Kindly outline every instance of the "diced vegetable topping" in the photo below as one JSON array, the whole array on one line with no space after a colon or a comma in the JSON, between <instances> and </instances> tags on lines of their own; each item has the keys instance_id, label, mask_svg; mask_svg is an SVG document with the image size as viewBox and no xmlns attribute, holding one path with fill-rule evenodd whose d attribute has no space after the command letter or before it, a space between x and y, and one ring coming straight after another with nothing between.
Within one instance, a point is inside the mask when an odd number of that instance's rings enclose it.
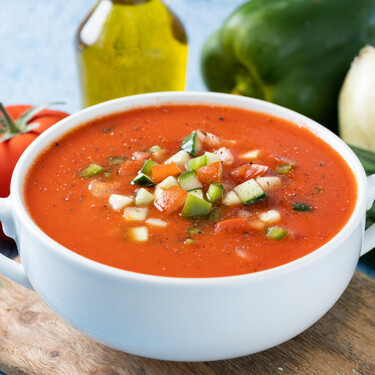
<instances>
[{"instance_id":1,"label":"diced vegetable topping","mask_svg":"<svg viewBox=\"0 0 375 375\"><path fill-rule=\"evenodd\" d=\"M175 185L178 186L178 183L175 177L171 176L168 176L168 177L158 184L157 187L158 187L165 190L165 189L169 189L168 188Z\"/></svg>"},{"instance_id":2,"label":"diced vegetable topping","mask_svg":"<svg viewBox=\"0 0 375 375\"><path fill-rule=\"evenodd\" d=\"M153 203L154 199L155 199L154 195L145 189L143 188L141 188L137 193L135 197L135 205L138 206L147 206Z\"/></svg>"},{"instance_id":3,"label":"diced vegetable topping","mask_svg":"<svg viewBox=\"0 0 375 375\"><path fill-rule=\"evenodd\" d=\"M204 197L203 190L201 189L196 189L188 191L188 193L196 196L199 198L204 199Z\"/></svg>"},{"instance_id":4,"label":"diced vegetable topping","mask_svg":"<svg viewBox=\"0 0 375 375\"><path fill-rule=\"evenodd\" d=\"M116 194L111 194L109 198L109 202L113 209L116 210L120 210L128 206L133 202L133 198L127 196Z\"/></svg>"},{"instance_id":5,"label":"diced vegetable topping","mask_svg":"<svg viewBox=\"0 0 375 375\"><path fill-rule=\"evenodd\" d=\"M203 183L206 184L215 183L213 182L219 183L221 180L222 169L221 168L221 162L214 162L209 165L199 168L197 171L198 180Z\"/></svg>"},{"instance_id":6,"label":"diced vegetable topping","mask_svg":"<svg viewBox=\"0 0 375 375\"><path fill-rule=\"evenodd\" d=\"M110 156L112 157L108 157L108 164L114 166L120 165L124 163L126 160L126 158L121 156Z\"/></svg>"},{"instance_id":7,"label":"diced vegetable topping","mask_svg":"<svg viewBox=\"0 0 375 375\"><path fill-rule=\"evenodd\" d=\"M183 150L180 150L174 155L165 161L164 163L167 164L174 162L182 171L183 169L184 171L185 167L191 158L190 154Z\"/></svg>"},{"instance_id":8,"label":"diced vegetable topping","mask_svg":"<svg viewBox=\"0 0 375 375\"><path fill-rule=\"evenodd\" d=\"M124 212L123 217L128 221L138 221L140 222L146 220L147 215L148 211L148 208L144 207L126 207L124 210Z\"/></svg>"},{"instance_id":9,"label":"diced vegetable topping","mask_svg":"<svg viewBox=\"0 0 375 375\"><path fill-rule=\"evenodd\" d=\"M148 231L147 227L130 227L132 228L127 228L127 237L130 241L139 242L144 242L148 241L149 238Z\"/></svg>"},{"instance_id":10,"label":"diced vegetable topping","mask_svg":"<svg viewBox=\"0 0 375 375\"><path fill-rule=\"evenodd\" d=\"M281 220L281 216L279 212L276 210L268 210L270 211L266 211L260 214L259 215L260 220L269 225L275 224Z\"/></svg>"},{"instance_id":11,"label":"diced vegetable topping","mask_svg":"<svg viewBox=\"0 0 375 375\"><path fill-rule=\"evenodd\" d=\"M158 160L162 158L164 155L166 151L164 149L157 145L150 147L148 150L153 156L155 158Z\"/></svg>"},{"instance_id":12,"label":"diced vegetable topping","mask_svg":"<svg viewBox=\"0 0 375 375\"><path fill-rule=\"evenodd\" d=\"M224 191L224 188L221 184L217 183L211 183L209 187L207 193L207 197L210 202L214 202L218 200L222 195Z\"/></svg>"},{"instance_id":13,"label":"diced vegetable topping","mask_svg":"<svg viewBox=\"0 0 375 375\"><path fill-rule=\"evenodd\" d=\"M310 212L312 211L312 207L305 203L298 202L294 202L296 203L293 203L293 210L296 211L306 212Z\"/></svg>"},{"instance_id":14,"label":"diced vegetable topping","mask_svg":"<svg viewBox=\"0 0 375 375\"><path fill-rule=\"evenodd\" d=\"M285 175L291 171L294 167L294 165L292 164L283 164L285 165L280 165L276 167L276 172L282 175Z\"/></svg>"},{"instance_id":15,"label":"diced vegetable topping","mask_svg":"<svg viewBox=\"0 0 375 375\"><path fill-rule=\"evenodd\" d=\"M214 223L218 222L221 218L221 210L220 208L216 206L215 208L214 206L210 213L208 217L208 220L213 223Z\"/></svg>"},{"instance_id":16,"label":"diced vegetable topping","mask_svg":"<svg viewBox=\"0 0 375 375\"><path fill-rule=\"evenodd\" d=\"M194 171L189 171L182 174L178 177L178 182L181 188L182 188L187 191L193 190L195 189L202 188L203 184L199 181L197 176Z\"/></svg>"},{"instance_id":17,"label":"diced vegetable topping","mask_svg":"<svg viewBox=\"0 0 375 375\"><path fill-rule=\"evenodd\" d=\"M204 200L199 198L192 194L188 194L181 215L186 218L191 218L199 216L208 214L210 211L212 204Z\"/></svg>"},{"instance_id":18,"label":"diced vegetable topping","mask_svg":"<svg viewBox=\"0 0 375 375\"><path fill-rule=\"evenodd\" d=\"M224 195L222 202L224 205L229 206L240 205L241 203L241 201L238 195L233 191L230 191Z\"/></svg>"},{"instance_id":19,"label":"diced vegetable topping","mask_svg":"<svg viewBox=\"0 0 375 375\"><path fill-rule=\"evenodd\" d=\"M261 187L264 191L270 191L276 188L281 185L281 181L279 177L260 177L256 178L256 181Z\"/></svg>"},{"instance_id":20,"label":"diced vegetable topping","mask_svg":"<svg viewBox=\"0 0 375 375\"><path fill-rule=\"evenodd\" d=\"M254 160L258 158L260 151L261 150L255 149L257 150L252 150L242 154L239 157L244 160Z\"/></svg>"},{"instance_id":21,"label":"diced vegetable topping","mask_svg":"<svg viewBox=\"0 0 375 375\"><path fill-rule=\"evenodd\" d=\"M280 240L284 238L287 235L288 231L282 228L277 226L273 226L273 227L268 228L266 232L266 236L275 240Z\"/></svg>"},{"instance_id":22,"label":"diced vegetable topping","mask_svg":"<svg viewBox=\"0 0 375 375\"><path fill-rule=\"evenodd\" d=\"M92 180L89 185L89 189L93 196L97 198L107 197L113 193L117 192L118 184L116 183L105 182L97 180Z\"/></svg>"},{"instance_id":23,"label":"diced vegetable topping","mask_svg":"<svg viewBox=\"0 0 375 375\"><path fill-rule=\"evenodd\" d=\"M238 182L242 182L252 178L254 179L255 178L264 175L268 168L267 166L260 165L256 164L249 163L239 166L231 172L232 178Z\"/></svg>"},{"instance_id":24,"label":"diced vegetable topping","mask_svg":"<svg viewBox=\"0 0 375 375\"><path fill-rule=\"evenodd\" d=\"M158 163L150 159L149 159L145 161L142 168L140 172L150 177L152 177L152 167L156 165L158 165Z\"/></svg>"},{"instance_id":25,"label":"diced vegetable topping","mask_svg":"<svg viewBox=\"0 0 375 375\"><path fill-rule=\"evenodd\" d=\"M195 240L190 238L191 237L187 237L184 242L185 244L190 245L194 244L195 242Z\"/></svg>"},{"instance_id":26,"label":"diced vegetable topping","mask_svg":"<svg viewBox=\"0 0 375 375\"><path fill-rule=\"evenodd\" d=\"M160 164L152 166L152 177L153 181L157 183L162 181L169 176L177 176L182 172L174 162L170 162L172 163L164 164Z\"/></svg>"},{"instance_id":27,"label":"diced vegetable topping","mask_svg":"<svg viewBox=\"0 0 375 375\"><path fill-rule=\"evenodd\" d=\"M234 160L234 158L231 152L228 148L224 147L222 147L216 151L215 152L220 158L221 161L225 164L232 164Z\"/></svg>"},{"instance_id":28,"label":"diced vegetable topping","mask_svg":"<svg viewBox=\"0 0 375 375\"><path fill-rule=\"evenodd\" d=\"M176 211L183 205L185 201L188 194L185 190L177 186L172 186L165 191L157 197L154 203L155 207L161 211L169 213Z\"/></svg>"},{"instance_id":29,"label":"diced vegetable topping","mask_svg":"<svg viewBox=\"0 0 375 375\"><path fill-rule=\"evenodd\" d=\"M205 154L206 158L206 163L207 165L211 164L215 162L219 162L221 161L219 155L218 155L214 153L208 152L206 150Z\"/></svg>"},{"instance_id":30,"label":"diced vegetable topping","mask_svg":"<svg viewBox=\"0 0 375 375\"><path fill-rule=\"evenodd\" d=\"M240 199L242 204L247 205L255 202L266 197L266 196L263 190L259 184L253 179L251 179L235 187L234 190L237 194Z\"/></svg>"},{"instance_id":31,"label":"diced vegetable topping","mask_svg":"<svg viewBox=\"0 0 375 375\"><path fill-rule=\"evenodd\" d=\"M154 218L150 218L146 220L146 224L150 225L151 226L160 228L164 228L169 224L166 221L159 219Z\"/></svg>"},{"instance_id":32,"label":"diced vegetable topping","mask_svg":"<svg viewBox=\"0 0 375 375\"><path fill-rule=\"evenodd\" d=\"M181 145L180 149L185 151L189 153L190 155L194 157L201 151L202 147L202 146L197 136L197 133L198 132L194 131L184 139Z\"/></svg>"},{"instance_id":33,"label":"diced vegetable topping","mask_svg":"<svg viewBox=\"0 0 375 375\"><path fill-rule=\"evenodd\" d=\"M233 230L244 230L248 225L247 221L245 219L241 218L233 218L235 219L230 219L222 221L216 224L215 229L217 232L223 231L225 232Z\"/></svg>"},{"instance_id":34,"label":"diced vegetable topping","mask_svg":"<svg viewBox=\"0 0 375 375\"><path fill-rule=\"evenodd\" d=\"M149 177L142 173L139 173L132 181L131 183L146 187L153 187L155 184Z\"/></svg>"},{"instance_id":35,"label":"diced vegetable topping","mask_svg":"<svg viewBox=\"0 0 375 375\"><path fill-rule=\"evenodd\" d=\"M90 178L95 176L102 172L104 169L103 167L97 164L90 164L87 168L83 170L78 173L79 176L85 178Z\"/></svg>"},{"instance_id":36,"label":"diced vegetable topping","mask_svg":"<svg viewBox=\"0 0 375 375\"><path fill-rule=\"evenodd\" d=\"M193 170L195 171L202 167L206 165L207 163L206 155L201 155L201 156L194 158L188 161L187 165L187 169L189 170Z\"/></svg>"}]
</instances>

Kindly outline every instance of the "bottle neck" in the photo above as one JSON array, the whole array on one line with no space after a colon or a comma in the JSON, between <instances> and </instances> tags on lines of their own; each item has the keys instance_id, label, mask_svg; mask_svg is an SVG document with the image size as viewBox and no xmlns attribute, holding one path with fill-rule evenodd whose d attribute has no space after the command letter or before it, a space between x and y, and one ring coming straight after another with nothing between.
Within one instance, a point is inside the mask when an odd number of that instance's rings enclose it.
<instances>
[{"instance_id":1,"label":"bottle neck","mask_svg":"<svg viewBox=\"0 0 375 375\"><path fill-rule=\"evenodd\" d=\"M111 0L114 4L129 5L137 5L145 3L154 0Z\"/></svg>"}]
</instances>

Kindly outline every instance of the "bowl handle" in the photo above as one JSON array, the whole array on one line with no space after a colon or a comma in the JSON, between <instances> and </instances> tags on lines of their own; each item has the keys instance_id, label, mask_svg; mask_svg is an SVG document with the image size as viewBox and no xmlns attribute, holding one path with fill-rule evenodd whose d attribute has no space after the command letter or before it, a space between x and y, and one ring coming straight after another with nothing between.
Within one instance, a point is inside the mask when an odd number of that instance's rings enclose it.
<instances>
[{"instance_id":1,"label":"bowl handle","mask_svg":"<svg viewBox=\"0 0 375 375\"><path fill-rule=\"evenodd\" d=\"M365 232L363 244L361 253L360 255L362 256L375 247L375 224L374 224L368 228ZM369 210L372 206L374 202L375 198L375 173L367 178L368 188L368 193L367 210Z\"/></svg>"},{"instance_id":2,"label":"bowl handle","mask_svg":"<svg viewBox=\"0 0 375 375\"><path fill-rule=\"evenodd\" d=\"M0 254L0 274L1 274L23 286L33 290L33 289L27 277L24 269L22 265L8 258L2 254ZM15 239L16 233L13 217L11 209L11 200L10 196L7 198L0 198L0 220L2 224L4 233L8 236Z\"/></svg>"}]
</instances>

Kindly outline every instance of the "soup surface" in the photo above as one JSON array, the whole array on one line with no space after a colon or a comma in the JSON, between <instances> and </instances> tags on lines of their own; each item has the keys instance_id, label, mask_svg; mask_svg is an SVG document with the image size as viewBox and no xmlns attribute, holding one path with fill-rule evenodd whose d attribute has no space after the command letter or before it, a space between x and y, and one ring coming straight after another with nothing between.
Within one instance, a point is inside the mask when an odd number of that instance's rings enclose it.
<instances>
[{"instance_id":1,"label":"soup surface","mask_svg":"<svg viewBox=\"0 0 375 375\"><path fill-rule=\"evenodd\" d=\"M310 132L291 123L265 114L233 108L199 105L169 105L160 107L141 108L99 119L84 125L65 135L39 155L29 172L24 187L25 200L32 218L47 235L74 252L101 263L126 270L155 275L182 277L211 277L244 274L267 269L287 263L314 251L338 233L350 217L357 198L357 187L353 174L342 158L330 147Z\"/></svg>"}]
</instances>

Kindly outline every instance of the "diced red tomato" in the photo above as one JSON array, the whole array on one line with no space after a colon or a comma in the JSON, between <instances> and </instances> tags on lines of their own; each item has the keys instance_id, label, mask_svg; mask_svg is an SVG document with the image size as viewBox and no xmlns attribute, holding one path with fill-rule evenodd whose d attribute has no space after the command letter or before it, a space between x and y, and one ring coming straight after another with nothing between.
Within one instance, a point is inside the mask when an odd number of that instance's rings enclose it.
<instances>
[{"instance_id":1,"label":"diced red tomato","mask_svg":"<svg viewBox=\"0 0 375 375\"><path fill-rule=\"evenodd\" d=\"M175 185L166 190L158 196L154 203L157 209L169 213L177 211L184 203L188 194L185 190Z\"/></svg>"},{"instance_id":2,"label":"diced red tomato","mask_svg":"<svg viewBox=\"0 0 375 375\"><path fill-rule=\"evenodd\" d=\"M172 163L155 165L152 168L152 177L153 181L157 183L162 181L166 178L170 176L175 176L180 175L181 171L178 167L173 161Z\"/></svg>"},{"instance_id":3,"label":"diced red tomato","mask_svg":"<svg viewBox=\"0 0 375 375\"><path fill-rule=\"evenodd\" d=\"M230 219L222 221L216 224L215 229L215 230L219 232L233 231L244 230L247 226L248 228L248 223L246 219L242 218L233 218L235 219Z\"/></svg>"},{"instance_id":4,"label":"diced red tomato","mask_svg":"<svg viewBox=\"0 0 375 375\"><path fill-rule=\"evenodd\" d=\"M237 182L243 182L252 178L255 178L264 175L268 168L269 167L261 165L249 163L240 166L233 170L231 173L232 178Z\"/></svg>"},{"instance_id":5,"label":"diced red tomato","mask_svg":"<svg viewBox=\"0 0 375 375\"><path fill-rule=\"evenodd\" d=\"M221 180L222 169L221 166L221 162L215 162L213 163L208 165L200 168L197 170L197 174L199 181L205 184L215 183L219 183Z\"/></svg>"}]
</instances>

